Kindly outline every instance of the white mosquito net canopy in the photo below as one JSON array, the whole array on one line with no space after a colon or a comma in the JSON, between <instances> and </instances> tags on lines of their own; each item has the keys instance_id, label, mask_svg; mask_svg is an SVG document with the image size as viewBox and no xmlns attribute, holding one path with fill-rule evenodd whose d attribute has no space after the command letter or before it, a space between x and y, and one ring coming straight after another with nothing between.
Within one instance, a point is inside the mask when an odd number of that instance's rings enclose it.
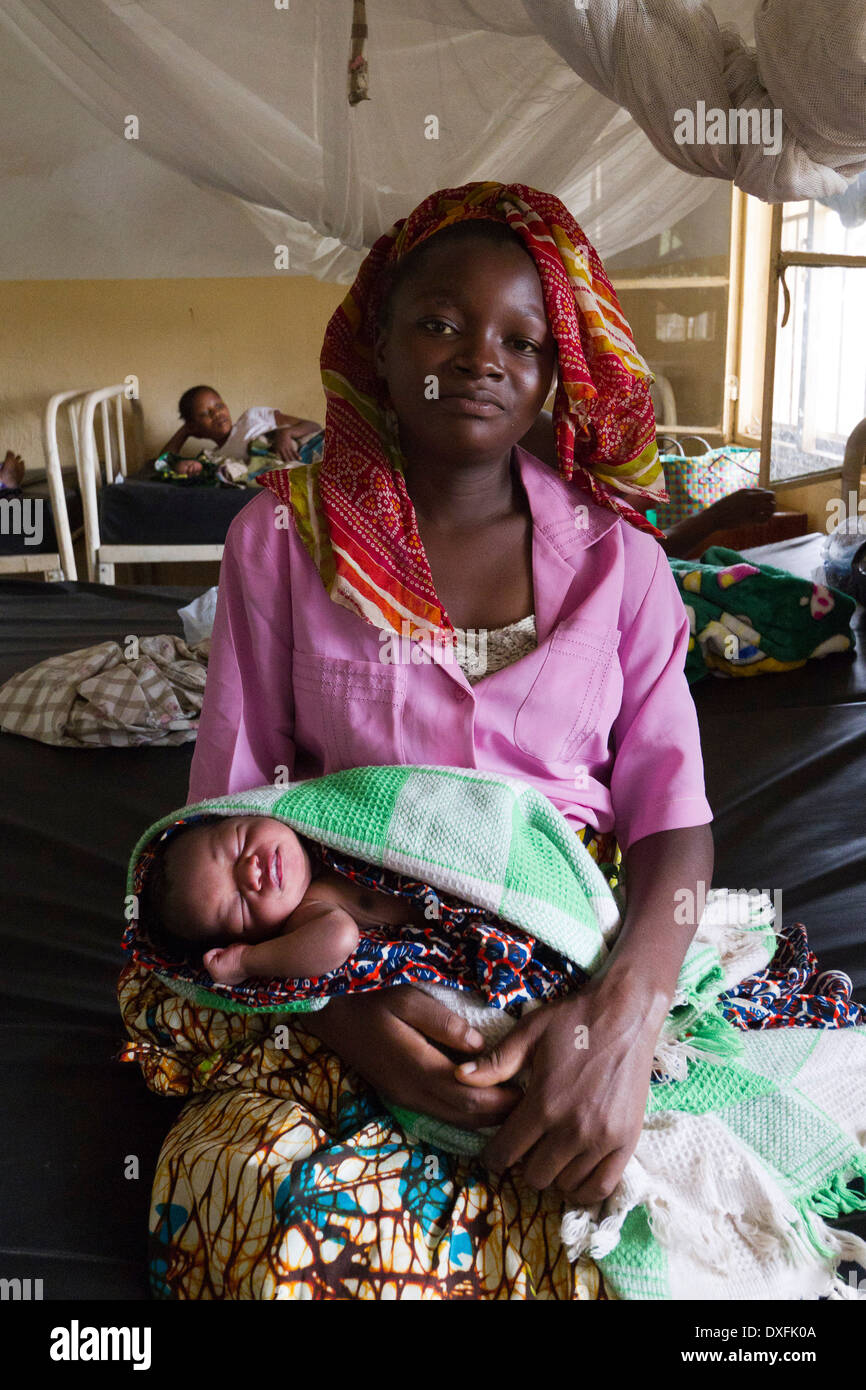
<instances>
[{"instance_id":1,"label":"white mosquito net canopy","mask_svg":"<svg viewBox=\"0 0 866 1390\"><path fill-rule=\"evenodd\" d=\"M664 230L703 202L722 178L768 201L842 195L866 166L866 6L862 0L762 0L709 0L356 0L144 0L0 0L0 22L121 141L134 128L138 147L194 183L238 201L273 243L287 245L290 269L337 281L350 278L374 238L435 188L480 179L526 182L561 196L606 257ZM369 98L351 105L346 94L350 54L368 64ZM745 114L721 144L713 141L713 112ZM683 112L695 114L695 126L684 126Z\"/></svg>"}]
</instances>

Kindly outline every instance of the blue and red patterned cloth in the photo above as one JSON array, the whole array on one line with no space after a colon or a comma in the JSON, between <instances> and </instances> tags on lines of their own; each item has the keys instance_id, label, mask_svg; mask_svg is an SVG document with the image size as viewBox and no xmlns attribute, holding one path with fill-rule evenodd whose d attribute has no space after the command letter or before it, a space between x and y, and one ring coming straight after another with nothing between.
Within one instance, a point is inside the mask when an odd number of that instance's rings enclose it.
<instances>
[{"instance_id":1,"label":"blue and red patterned cloth","mask_svg":"<svg viewBox=\"0 0 866 1390\"><path fill-rule=\"evenodd\" d=\"M528 999L552 999L573 991L588 977L581 969L484 910L455 899L451 901L428 885L318 846L324 865L369 889L424 902L431 919L429 927L362 928L359 948L351 960L327 977L327 994L391 985L431 981L451 987L477 989L493 1004L513 1013ZM749 977L720 997L726 1019L741 1029L798 1026L837 1028L866 1023L866 1009L851 998L851 980L841 972L820 972L801 923L782 929L775 957L766 970Z\"/></svg>"},{"instance_id":2,"label":"blue and red patterned cloth","mask_svg":"<svg viewBox=\"0 0 866 1390\"><path fill-rule=\"evenodd\" d=\"M749 977L721 997L725 1015L730 1022L741 1028L767 1028L805 1026L835 1028L866 1024L866 1008L852 999L852 981L843 971L820 971L817 959L808 944L805 927L798 922L782 928L774 958L766 970Z\"/></svg>"},{"instance_id":3,"label":"blue and red patterned cloth","mask_svg":"<svg viewBox=\"0 0 866 1390\"><path fill-rule=\"evenodd\" d=\"M424 904L426 925L359 926L360 942L351 959L311 986L309 995L351 992L391 985L430 983L481 993L491 1004L516 1015L525 1001L558 998L574 990L588 978L585 972L564 957L488 911L442 893L424 883L316 845L324 865L368 889Z\"/></svg>"}]
</instances>

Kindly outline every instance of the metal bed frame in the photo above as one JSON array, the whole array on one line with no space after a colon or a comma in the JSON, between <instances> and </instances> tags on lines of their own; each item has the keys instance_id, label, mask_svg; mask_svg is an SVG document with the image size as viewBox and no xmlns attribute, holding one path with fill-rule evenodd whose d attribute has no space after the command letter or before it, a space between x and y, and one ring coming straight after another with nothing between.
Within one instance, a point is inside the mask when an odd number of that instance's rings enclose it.
<instances>
[{"instance_id":1,"label":"metal bed frame","mask_svg":"<svg viewBox=\"0 0 866 1390\"><path fill-rule=\"evenodd\" d=\"M121 484L128 475L128 457L123 399L138 399L129 377L125 383L90 391L82 401L80 425L81 481L88 580L111 585L115 583L115 564L120 563L188 562L221 560L224 548L223 544L152 543L104 544L100 540L98 493L101 486ZM97 410L100 424L102 463L100 467L100 447L97 437Z\"/></svg>"}]
</instances>

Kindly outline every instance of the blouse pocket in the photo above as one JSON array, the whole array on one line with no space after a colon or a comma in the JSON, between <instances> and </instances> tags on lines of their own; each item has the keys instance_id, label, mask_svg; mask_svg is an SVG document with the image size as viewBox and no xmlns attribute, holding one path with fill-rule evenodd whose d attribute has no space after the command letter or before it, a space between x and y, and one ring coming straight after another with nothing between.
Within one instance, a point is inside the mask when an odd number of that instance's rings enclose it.
<instances>
[{"instance_id":1,"label":"blouse pocket","mask_svg":"<svg viewBox=\"0 0 866 1390\"><path fill-rule=\"evenodd\" d=\"M620 640L619 630L585 619L579 619L556 631L550 639L542 666L515 718L514 742L522 751L545 763L570 761L580 747L598 728Z\"/></svg>"},{"instance_id":2,"label":"blouse pocket","mask_svg":"<svg viewBox=\"0 0 866 1390\"><path fill-rule=\"evenodd\" d=\"M296 650L293 655L293 684L295 695L295 724L297 741L308 750L319 753L328 771L355 766L404 764L402 716L405 701L407 670L401 666L325 657Z\"/></svg>"}]
</instances>

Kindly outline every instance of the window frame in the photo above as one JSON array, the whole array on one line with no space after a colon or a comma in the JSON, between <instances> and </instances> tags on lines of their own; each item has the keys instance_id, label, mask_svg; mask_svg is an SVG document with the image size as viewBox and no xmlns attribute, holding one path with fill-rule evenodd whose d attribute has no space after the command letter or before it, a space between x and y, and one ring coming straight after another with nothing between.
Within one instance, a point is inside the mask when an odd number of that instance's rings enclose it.
<instances>
[{"instance_id":1,"label":"window frame","mask_svg":"<svg viewBox=\"0 0 866 1390\"><path fill-rule=\"evenodd\" d=\"M759 486L773 488L810 485L842 478L843 466L770 481L772 422L778 330L787 321L787 312L780 326L778 313L780 294L789 306L790 296L784 277L789 266L866 268L866 255L856 255L783 250L781 245L785 202L767 205L735 188L733 194L731 249L731 294L725 398L725 441L760 449ZM749 254L757 261L764 280L763 312L758 308L750 316L746 309L746 265ZM759 399L761 410L761 434L749 431L742 420ZM763 343L763 354L752 351L752 362L748 362L747 334ZM749 241L749 222L754 219L757 226Z\"/></svg>"},{"instance_id":2,"label":"window frame","mask_svg":"<svg viewBox=\"0 0 866 1390\"><path fill-rule=\"evenodd\" d=\"M615 293L647 290L654 291L704 289L728 289L728 298L723 355L727 374L731 348L730 333L732 294L732 261L729 248L727 272L723 274L673 274L650 270L638 275L608 268ZM713 441L713 447L723 447L730 442L726 412L727 403L724 396L716 419L711 423L692 423L672 425L657 423L657 436L673 438L683 437L706 438ZM649 355L639 343L645 356Z\"/></svg>"}]
</instances>

